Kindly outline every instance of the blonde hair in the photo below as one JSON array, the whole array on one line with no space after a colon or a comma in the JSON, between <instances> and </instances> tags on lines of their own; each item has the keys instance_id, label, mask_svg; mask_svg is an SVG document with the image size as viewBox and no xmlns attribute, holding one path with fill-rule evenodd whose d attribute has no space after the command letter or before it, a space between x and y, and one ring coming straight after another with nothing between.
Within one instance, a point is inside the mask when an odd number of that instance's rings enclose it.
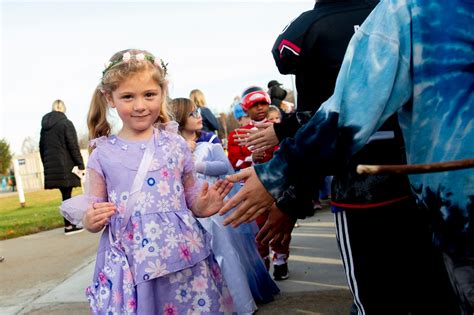
<instances>
[{"instance_id":1,"label":"blonde hair","mask_svg":"<svg viewBox=\"0 0 474 315\"><path fill-rule=\"evenodd\" d=\"M58 99L54 101L52 105L52 111L56 111L64 113L66 112L66 107L63 101L59 99Z\"/></svg>"},{"instance_id":2,"label":"blonde hair","mask_svg":"<svg viewBox=\"0 0 474 315\"><path fill-rule=\"evenodd\" d=\"M133 75L149 71L152 77L162 89L162 104L160 114L155 123L165 123L170 121L167 108L168 83L165 77L166 74L163 68L153 61L155 58L152 54L144 50L132 49L128 49L115 53L110 59L110 66L103 73L102 79L93 94L89 109L87 121L89 133L89 139L93 139L102 136L106 136L110 135L111 127L107 120L107 114L108 106L105 94L111 95L123 81ZM123 61L125 53L129 56L145 55L147 58L143 60L131 59L127 61Z\"/></svg>"},{"instance_id":3,"label":"blonde hair","mask_svg":"<svg viewBox=\"0 0 474 315\"><path fill-rule=\"evenodd\" d=\"M280 109L276 106L274 105L270 105L268 111L268 115L271 112L277 112L279 115L281 119L281 113Z\"/></svg>"},{"instance_id":4,"label":"blonde hair","mask_svg":"<svg viewBox=\"0 0 474 315\"><path fill-rule=\"evenodd\" d=\"M198 89L195 89L191 91L189 97L198 107L204 107L206 106L206 102L205 97L202 91Z\"/></svg>"}]
</instances>

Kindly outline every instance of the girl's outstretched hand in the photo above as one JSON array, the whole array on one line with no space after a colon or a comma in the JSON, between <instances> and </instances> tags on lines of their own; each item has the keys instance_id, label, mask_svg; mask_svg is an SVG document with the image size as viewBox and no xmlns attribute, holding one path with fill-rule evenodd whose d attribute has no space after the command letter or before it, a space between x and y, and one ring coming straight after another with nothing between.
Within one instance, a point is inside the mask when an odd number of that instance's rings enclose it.
<instances>
[{"instance_id":1,"label":"girl's outstretched hand","mask_svg":"<svg viewBox=\"0 0 474 315\"><path fill-rule=\"evenodd\" d=\"M191 210L198 217L208 217L216 213L221 209L224 204L224 200L225 196L229 193L233 186L233 184L227 180L219 180L211 186L205 181L198 196Z\"/></svg>"},{"instance_id":2,"label":"girl's outstretched hand","mask_svg":"<svg viewBox=\"0 0 474 315\"><path fill-rule=\"evenodd\" d=\"M116 207L114 203L106 202L97 202L91 204L87 209L83 217L82 222L85 228L89 231L95 233L101 231L105 225L109 223L110 217L116 213Z\"/></svg>"}]
</instances>

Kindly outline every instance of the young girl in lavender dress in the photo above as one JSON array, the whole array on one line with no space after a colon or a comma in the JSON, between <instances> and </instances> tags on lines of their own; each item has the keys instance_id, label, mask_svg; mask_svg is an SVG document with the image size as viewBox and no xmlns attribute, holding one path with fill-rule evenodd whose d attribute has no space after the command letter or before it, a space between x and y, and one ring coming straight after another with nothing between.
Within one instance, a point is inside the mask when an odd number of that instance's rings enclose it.
<instances>
[{"instance_id":1,"label":"young girl in lavender dress","mask_svg":"<svg viewBox=\"0 0 474 315\"><path fill-rule=\"evenodd\" d=\"M93 284L85 290L93 314L232 314L234 310L233 302L210 247L210 238L193 216L208 216L213 214L222 206L224 197L231 189L229 182L221 181L211 186L195 177L192 155L185 141L177 133L177 124L168 122L166 98L167 91L166 68L161 61L148 52L140 50L124 50L113 55L103 72L103 77L94 94L88 116L90 138L97 138L92 142L95 148L90 156L87 168L87 186L85 195L62 205L62 214L76 222L82 219L84 227L91 232L98 232L104 229L99 245ZM110 135L111 128L106 119L107 107L115 108L124 125L117 135ZM157 122L161 128L153 128ZM84 202L89 203L85 211Z\"/></svg>"},{"instance_id":2,"label":"young girl in lavender dress","mask_svg":"<svg viewBox=\"0 0 474 315\"><path fill-rule=\"evenodd\" d=\"M233 299L235 307L239 314L248 314L256 310L254 299L258 302L265 303L273 300L273 296L280 291L269 275L259 254L255 240L255 235L258 230L256 223L243 224L237 228L224 227L222 222L225 218L217 214L207 218L200 218L199 221L212 236L212 249L221 268ZM187 142L190 149L193 153L195 166L198 177L206 180L211 184L217 181L220 177L235 173L220 143L216 143L214 137L207 137L202 128L202 119L197 106L188 98L177 98L172 101L171 108L174 118L178 121L180 133ZM234 186L233 190L229 193L229 197L238 191L238 187Z\"/></svg>"}]
</instances>

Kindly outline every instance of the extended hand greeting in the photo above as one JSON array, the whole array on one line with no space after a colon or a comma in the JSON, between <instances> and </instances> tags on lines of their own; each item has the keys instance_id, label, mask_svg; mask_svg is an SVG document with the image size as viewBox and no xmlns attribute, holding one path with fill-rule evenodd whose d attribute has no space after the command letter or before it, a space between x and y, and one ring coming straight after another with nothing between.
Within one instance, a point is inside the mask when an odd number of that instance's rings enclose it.
<instances>
[{"instance_id":1,"label":"extended hand greeting","mask_svg":"<svg viewBox=\"0 0 474 315\"><path fill-rule=\"evenodd\" d=\"M296 219L291 217L273 205L269 211L269 215L264 225L260 230L256 237L257 242L264 244L274 244L279 243L284 246L289 244L291 239L291 233L295 225Z\"/></svg>"},{"instance_id":2,"label":"extended hand greeting","mask_svg":"<svg viewBox=\"0 0 474 315\"><path fill-rule=\"evenodd\" d=\"M224 200L225 196L229 193L233 186L233 184L227 180L219 180L211 186L205 181L200 192L193 206L192 211L197 217L208 217L218 212L224 204Z\"/></svg>"},{"instance_id":3,"label":"extended hand greeting","mask_svg":"<svg viewBox=\"0 0 474 315\"><path fill-rule=\"evenodd\" d=\"M224 214L236 207L235 211L223 221L224 226L232 223L232 227L236 227L243 223L250 222L260 215L268 211L274 202L273 198L266 190L258 178L253 167L249 167L236 174L226 177L231 182L236 183L244 179L245 184L236 195L226 202L224 206L219 212L220 216Z\"/></svg>"},{"instance_id":4,"label":"extended hand greeting","mask_svg":"<svg viewBox=\"0 0 474 315\"><path fill-rule=\"evenodd\" d=\"M273 147L279 144L279 141L277 137L272 123L265 123L260 126L259 129L238 129L238 134L234 135L236 142L243 146L247 146L251 151L256 152L268 149Z\"/></svg>"}]
</instances>

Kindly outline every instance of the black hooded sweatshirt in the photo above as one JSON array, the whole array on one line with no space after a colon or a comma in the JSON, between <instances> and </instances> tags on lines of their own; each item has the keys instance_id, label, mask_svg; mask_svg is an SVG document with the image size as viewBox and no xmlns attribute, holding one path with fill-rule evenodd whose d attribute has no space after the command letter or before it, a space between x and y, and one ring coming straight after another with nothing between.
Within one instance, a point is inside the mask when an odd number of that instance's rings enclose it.
<instances>
[{"instance_id":1,"label":"black hooded sweatshirt","mask_svg":"<svg viewBox=\"0 0 474 315\"><path fill-rule=\"evenodd\" d=\"M281 74L295 74L298 96L296 113L289 115L279 124L274 124L274 130L280 142L287 137L293 137L301 126L305 124L319 108L324 101L332 95L340 67L348 44L357 26L362 24L365 19L378 2L377 0L318 0L312 10L303 13L288 25L278 37L271 51ZM406 164L404 143L395 114L378 130L393 132L393 139L374 141L368 144L349 161L345 161L346 167L336 170L328 170L327 175L335 175L332 185L332 201L347 204L373 204L411 194L407 177L402 175L360 175L355 172L355 165L360 164ZM311 200L321 180L318 178L308 182L307 177L295 178L295 185L290 187L276 202L277 207L294 217L303 218L313 212ZM366 105L370 110L370 104Z\"/></svg>"},{"instance_id":2,"label":"black hooded sweatshirt","mask_svg":"<svg viewBox=\"0 0 474 315\"><path fill-rule=\"evenodd\" d=\"M296 113L289 115L279 124L274 126L275 132L280 142L287 137L293 137L299 128L306 123L319 108L333 93L336 80L348 44L355 31L355 27L360 26L378 2L377 0L318 0L312 10L303 13L289 24L277 38L272 49L272 55L281 74L294 74L296 79L297 101Z\"/></svg>"}]
</instances>

